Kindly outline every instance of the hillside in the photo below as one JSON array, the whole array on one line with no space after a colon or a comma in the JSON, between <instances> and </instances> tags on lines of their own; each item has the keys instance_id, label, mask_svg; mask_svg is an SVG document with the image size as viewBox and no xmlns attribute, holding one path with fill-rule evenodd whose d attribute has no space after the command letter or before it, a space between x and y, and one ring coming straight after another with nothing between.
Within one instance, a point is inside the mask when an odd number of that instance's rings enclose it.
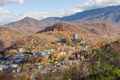
<instances>
[{"instance_id":1,"label":"hillside","mask_svg":"<svg viewBox=\"0 0 120 80\"><path fill-rule=\"evenodd\" d=\"M105 22L101 22L87 23L75 23L65 22L67 23L63 22L65 23L59 23L55 24L52 26L50 26L38 32L38 33L45 32L61 32L59 31L64 32L79 33L77 34L82 33L86 32L84 33L86 33L95 35L99 37L102 36L111 37L109 36L119 35L120 29L120 27L119 29L116 25L109 23Z\"/></svg>"},{"instance_id":2,"label":"hillside","mask_svg":"<svg viewBox=\"0 0 120 80\"><path fill-rule=\"evenodd\" d=\"M12 40L16 41L16 35L17 37L22 35L23 37L19 39L18 40L17 44L22 43L24 47L25 43L32 44L28 42L30 41L28 40L29 38L31 42L32 39L34 39L38 41L40 37L40 41L43 37L43 35L46 36L46 42L47 44L49 38L50 38L49 42L54 42L54 39L59 38L60 38L62 34L63 37L70 37L75 33L76 33L80 36L79 37L87 41L91 44L94 45L99 43L96 42L103 42L108 40L108 41L116 39L120 34L120 29L119 25L111 22L115 22L116 18L119 18L119 14L117 11L119 11L120 6L112 6L108 7L96 9L91 10L78 13L75 14L70 16L66 16L62 18L56 17L51 17L41 20L42 21L38 20L28 17L25 17L24 19L11 23L4 25L6 27L5 30L9 29L9 33L5 34L3 33L4 29L1 33L3 41L4 42L7 44L7 42L10 42L6 40L7 39L6 36L9 36L9 40L11 41ZM81 21L82 19L82 22L76 23L76 21ZM39 38L33 37L37 35ZM98 20L98 21L96 20L97 18ZM90 19L91 22L89 22ZM20 35L17 34L21 33L20 34ZM117 12L117 14L115 13ZM88 23L87 21L88 20Z\"/></svg>"},{"instance_id":3,"label":"hillside","mask_svg":"<svg viewBox=\"0 0 120 80\"><path fill-rule=\"evenodd\" d=\"M0 51L1 51L7 48L16 43L16 40L23 36L23 34L19 33L19 32L8 28L2 27L0 27Z\"/></svg>"},{"instance_id":4,"label":"hillside","mask_svg":"<svg viewBox=\"0 0 120 80\"><path fill-rule=\"evenodd\" d=\"M22 42L22 46L30 48L30 47L36 49L36 50L48 48L57 48L57 40L61 39L62 37L67 38L72 38L73 34L78 34L78 36L81 40L81 38L88 42L91 46L100 47L101 47L102 43L109 42L112 40L118 39L117 38L119 35L119 31L112 27L115 27L111 24L103 23L93 23L95 24L91 23L80 24L62 23L58 23L52 26L50 26L30 36L22 38L23 39L20 39L18 43Z\"/></svg>"},{"instance_id":5,"label":"hillside","mask_svg":"<svg viewBox=\"0 0 120 80\"><path fill-rule=\"evenodd\" d=\"M77 22L78 23L82 23L87 22L91 23L98 22L104 22L113 24L117 26L118 27L120 26L115 23L119 23L120 19L119 20L120 16L119 12L120 10L120 6L110 6L108 7L107 7L95 9L85 11L76 13L68 16L60 17L49 17L41 20L33 19L35 18L26 17L18 21L14 22L4 25L4 26L8 27L12 27L10 28L14 30L19 30L19 32L30 33L36 32L41 30L49 26L51 26L57 23L73 22L70 24L74 23L73 24Z\"/></svg>"}]
</instances>

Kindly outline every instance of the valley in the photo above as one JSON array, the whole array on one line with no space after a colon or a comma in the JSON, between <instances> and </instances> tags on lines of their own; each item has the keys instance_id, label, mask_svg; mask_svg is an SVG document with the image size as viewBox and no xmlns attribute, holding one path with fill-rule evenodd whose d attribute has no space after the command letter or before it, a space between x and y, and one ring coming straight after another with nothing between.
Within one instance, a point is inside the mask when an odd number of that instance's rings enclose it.
<instances>
[{"instance_id":1,"label":"valley","mask_svg":"<svg viewBox=\"0 0 120 80\"><path fill-rule=\"evenodd\" d=\"M58 17L50 17L42 20L38 20L30 17L25 17L22 19L15 22L9 23L10 24L1 25L0 30L0 80L119 80L120 78L120 34L119 11L117 15L116 12L120 10L120 6L113 6L108 7L96 9L95 9L78 13L75 14L70 16Z\"/></svg>"}]
</instances>

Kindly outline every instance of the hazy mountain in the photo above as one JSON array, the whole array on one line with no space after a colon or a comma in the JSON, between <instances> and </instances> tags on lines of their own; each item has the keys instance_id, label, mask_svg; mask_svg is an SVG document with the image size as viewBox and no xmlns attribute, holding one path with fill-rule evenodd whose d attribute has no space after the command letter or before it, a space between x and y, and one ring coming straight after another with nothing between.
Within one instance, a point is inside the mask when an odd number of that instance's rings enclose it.
<instances>
[{"instance_id":1,"label":"hazy mountain","mask_svg":"<svg viewBox=\"0 0 120 80\"><path fill-rule=\"evenodd\" d=\"M101 20L101 22L105 21L108 22L112 23L111 22L115 23L120 22L120 6L109 6L111 7L107 7L95 9L82 12L79 12L75 14L69 16L61 17L63 18L57 17L49 17L42 20L37 20L29 17L25 17L24 19L14 22L10 23L4 26L10 27L15 30L19 30L21 32L27 33L31 33L39 31L45 28L46 27L51 26L57 23L66 22L72 21L73 22L78 22L82 21L83 22L88 21L97 22L95 21L100 22Z\"/></svg>"},{"instance_id":2,"label":"hazy mountain","mask_svg":"<svg viewBox=\"0 0 120 80\"><path fill-rule=\"evenodd\" d=\"M57 23L62 22L62 19L59 17L49 17L44 19L43 18L40 22L40 24L41 24L45 27L53 25Z\"/></svg>"},{"instance_id":3,"label":"hazy mountain","mask_svg":"<svg viewBox=\"0 0 120 80\"><path fill-rule=\"evenodd\" d=\"M108 7L100 8L89 10L83 12L79 12L75 14L68 16L63 17L62 19L66 21L109 21L116 22L120 22L120 6L110 6Z\"/></svg>"},{"instance_id":4,"label":"hazy mountain","mask_svg":"<svg viewBox=\"0 0 120 80\"><path fill-rule=\"evenodd\" d=\"M56 23L61 22L60 18L54 17L50 17L42 20L38 20L30 17L26 17L18 21L7 24L3 25L6 27L8 27L14 30L16 30L23 33L33 33L43 29L48 26L52 25Z\"/></svg>"},{"instance_id":5,"label":"hazy mountain","mask_svg":"<svg viewBox=\"0 0 120 80\"><path fill-rule=\"evenodd\" d=\"M25 18L18 21L14 22L4 25L6 27L8 27L14 30L24 33L32 33L38 31L36 30L41 30L43 28L41 24L40 25L40 21L29 17L25 17Z\"/></svg>"}]
</instances>

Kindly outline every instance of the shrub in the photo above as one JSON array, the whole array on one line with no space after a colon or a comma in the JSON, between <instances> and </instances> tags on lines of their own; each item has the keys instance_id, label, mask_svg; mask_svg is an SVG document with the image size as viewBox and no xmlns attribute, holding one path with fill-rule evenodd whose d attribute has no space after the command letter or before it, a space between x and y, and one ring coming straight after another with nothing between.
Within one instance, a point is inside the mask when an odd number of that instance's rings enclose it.
<instances>
[{"instance_id":1,"label":"shrub","mask_svg":"<svg viewBox=\"0 0 120 80\"><path fill-rule=\"evenodd\" d=\"M87 79L88 80L114 80L119 77L120 77L120 67L116 65L115 64L116 61L120 58L120 54L115 52L116 51L113 51L110 45L108 45L99 49L93 50L94 54L95 54L93 58L94 59L93 62L90 63L92 63L90 69L90 74Z\"/></svg>"}]
</instances>

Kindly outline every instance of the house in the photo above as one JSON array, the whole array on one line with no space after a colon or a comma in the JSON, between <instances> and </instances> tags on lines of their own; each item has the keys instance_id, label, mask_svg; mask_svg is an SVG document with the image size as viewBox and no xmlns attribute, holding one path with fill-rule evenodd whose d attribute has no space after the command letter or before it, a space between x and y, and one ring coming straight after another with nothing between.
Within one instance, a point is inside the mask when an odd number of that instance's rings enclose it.
<instances>
[{"instance_id":1,"label":"house","mask_svg":"<svg viewBox=\"0 0 120 80\"><path fill-rule=\"evenodd\" d=\"M19 47L18 52L22 53L26 51L25 50L24 48L20 48Z\"/></svg>"},{"instance_id":2,"label":"house","mask_svg":"<svg viewBox=\"0 0 120 80\"><path fill-rule=\"evenodd\" d=\"M32 52L33 56L36 57L42 57L42 53L40 52Z\"/></svg>"},{"instance_id":3,"label":"house","mask_svg":"<svg viewBox=\"0 0 120 80\"><path fill-rule=\"evenodd\" d=\"M2 65L0 65L0 72L2 72L6 66Z\"/></svg>"},{"instance_id":4,"label":"house","mask_svg":"<svg viewBox=\"0 0 120 80\"><path fill-rule=\"evenodd\" d=\"M16 64L2 64L4 65L0 65L0 72L20 72L20 67Z\"/></svg>"},{"instance_id":5,"label":"house","mask_svg":"<svg viewBox=\"0 0 120 80\"><path fill-rule=\"evenodd\" d=\"M35 63L35 67L36 65L37 69L41 70L39 69L43 68L43 65L40 63Z\"/></svg>"},{"instance_id":6,"label":"house","mask_svg":"<svg viewBox=\"0 0 120 80\"><path fill-rule=\"evenodd\" d=\"M60 38L56 41L61 44L66 44L66 39L63 37Z\"/></svg>"},{"instance_id":7,"label":"house","mask_svg":"<svg viewBox=\"0 0 120 80\"><path fill-rule=\"evenodd\" d=\"M49 50L42 51L36 52L32 52L33 54L33 56L38 57L46 57L50 55L51 53L51 52L55 51L51 49Z\"/></svg>"},{"instance_id":8,"label":"house","mask_svg":"<svg viewBox=\"0 0 120 80\"><path fill-rule=\"evenodd\" d=\"M12 56L1 56L0 59L0 64L11 64L12 62Z\"/></svg>"},{"instance_id":9,"label":"house","mask_svg":"<svg viewBox=\"0 0 120 80\"><path fill-rule=\"evenodd\" d=\"M13 63L17 64L21 64L25 62L25 58L24 54L18 54L14 56L13 59Z\"/></svg>"},{"instance_id":10,"label":"house","mask_svg":"<svg viewBox=\"0 0 120 80\"><path fill-rule=\"evenodd\" d=\"M21 68L16 64L11 64L10 67L13 73L14 72L20 72L21 70Z\"/></svg>"},{"instance_id":11,"label":"house","mask_svg":"<svg viewBox=\"0 0 120 80\"><path fill-rule=\"evenodd\" d=\"M11 72L12 71L9 64L3 64L1 65L0 66L0 71L3 72Z\"/></svg>"}]
</instances>

